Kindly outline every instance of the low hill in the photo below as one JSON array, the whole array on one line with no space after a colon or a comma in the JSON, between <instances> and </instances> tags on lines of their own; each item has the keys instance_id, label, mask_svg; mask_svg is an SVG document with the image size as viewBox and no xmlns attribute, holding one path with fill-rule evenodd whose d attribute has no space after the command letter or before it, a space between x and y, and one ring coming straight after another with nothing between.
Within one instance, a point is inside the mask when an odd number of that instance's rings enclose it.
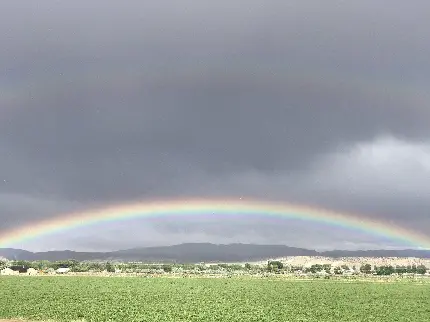
<instances>
[{"instance_id":1,"label":"low hill","mask_svg":"<svg viewBox=\"0 0 430 322\"><path fill-rule=\"evenodd\" d=\"M370 250L356 251L338 250L319 252L312 250L281 245L230 244L224 245L219 245L207 243L187 243L170 246L148 247L123 250L108 252L77 252L69 250L59 251L35 252L31 252L19 249L5 248L0 248L0 256L13 260L47 260L54 261L58 260L75 259L81 261L101 260L120 261L165 262L187 262L191 263L200 262L239 262L264 260L269 258L273 258L295 256L318 256L335 258L348 257L405 257L430 258L430 250Z\"/></svg>"}]
</instances>

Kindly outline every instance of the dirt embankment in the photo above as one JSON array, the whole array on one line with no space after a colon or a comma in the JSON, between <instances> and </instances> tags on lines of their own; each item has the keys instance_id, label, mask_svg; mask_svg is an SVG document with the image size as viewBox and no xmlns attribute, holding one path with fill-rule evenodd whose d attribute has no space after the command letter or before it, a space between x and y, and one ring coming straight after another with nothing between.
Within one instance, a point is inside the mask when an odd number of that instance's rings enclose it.
<instances>
[{"instance_id":1,"label":"dirt embankment","mask_svg":"<svg viewBox=\"0 0 430 322\"><path fill-rule=\"evenodd\" d=\"M336 258L312 256L293 256L289 257L277 258L274 260L278 260L287 265L292 266L302 266L306 267L311 266L315 264L330 264L333 266L339 266L346 265L352 268L354 266L359 267L365 264L369 264L373 266L398 266L419 265L423 265L430 268L430 259L412 258L390 257L344 257ZM256 264L264 265L268 261L261 261Z\"/></svg>"}]
</instances>

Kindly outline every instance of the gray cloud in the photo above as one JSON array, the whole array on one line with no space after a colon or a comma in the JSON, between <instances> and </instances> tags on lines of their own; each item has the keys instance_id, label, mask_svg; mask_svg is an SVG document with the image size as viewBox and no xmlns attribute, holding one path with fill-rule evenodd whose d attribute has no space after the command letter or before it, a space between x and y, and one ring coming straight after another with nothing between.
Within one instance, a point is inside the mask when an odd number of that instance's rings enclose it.
<instances>
[{"instance_id":1,"label":"gray cloud","mask_svg":"<svg viewBox=\"0 0 430 322\"><path fill-rule=\"evenodd\" d=\"M21 7L7 0L0 28L0 90L0 220L3 229L60 213L101 205L162 197L217 196L239 196L298 202L393 220L399 224L430 233L427 209L430 205L426 197L429 188L430 96L428 92L430 67L430 43L426 13L430 10L429 2L417 1L412 6L399 1L389 5L376 1L322 3L318 2L252 2L232 4L222 1L215 4L187 2L174 3L134 2L128 6L104 1L63 3L51 1ZM252 233L238 223L223 237L242 240L271 241L265 234ZM195 239L224 240L203 224L186 223L202 235ZM168 227L173 237L177 223L173 221L165 228L154 226L151 234L155 240ZM84 242L111 245L101 229L101 242L89 237ZM78 243L70 240L70 248Z\"/></svg>"}]
</instances>

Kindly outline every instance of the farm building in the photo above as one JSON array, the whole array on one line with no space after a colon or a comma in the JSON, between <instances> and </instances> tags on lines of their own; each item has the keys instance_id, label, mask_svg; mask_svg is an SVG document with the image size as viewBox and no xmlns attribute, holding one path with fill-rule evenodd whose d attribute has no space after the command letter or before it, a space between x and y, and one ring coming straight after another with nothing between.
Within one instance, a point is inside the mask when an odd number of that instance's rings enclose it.
<instances>
[{"instance_id":1,"label":"farm building","mask_svg":"<svg viewBox=\"0 0 430 322\"><path fill-rule=\"evenodd\" d=\"M20 273L27 273L27 272L29 268L29 267L22 265L18 265L14 266L10 266L9 268L14 271Z\"/></svg>"},{"instance_id":2,"label":"farm building","mask_svg":"<svg viewBox=\"0 0 430 322\"><path fill-rule=\"evenodd\" d=\"M20 273L9 268L4 268L4 269L0 271L0 275L17 275Z\"/></svg>"},{"instance_id":3,"label":"farm building","mask_svg":"<svg viewBox=\"0 0 430 322\"><path fill-rule=\"evenodd\" d=\"M33 268L29 268L26 273L26 274L31 276L36 275L38 275L38 271L37 270Z\"/></svg>"},{"instance_id":4,"label":"farm building","mask_svg":"<svg viewBox=\"0 0 430 322\"><path fill-rule=\"evenodd\" d=\"M38 271L37 270L33 268L29 268L24 266L10 266L12 267L8 267L0 271L0 274L3 275L17 275L21 274L26 275L37 275L38 273Z\"/></svg>"},{"instance_id":5,"label":"farm building","mask_svg":"<svg viewBox=\"0 0 430 322\"><path fill-rule=\"evenodd\" d=\"M67 274L70 270L70 268L58 268L56 271L57 274Z\"/></svg>"}]
</instances>

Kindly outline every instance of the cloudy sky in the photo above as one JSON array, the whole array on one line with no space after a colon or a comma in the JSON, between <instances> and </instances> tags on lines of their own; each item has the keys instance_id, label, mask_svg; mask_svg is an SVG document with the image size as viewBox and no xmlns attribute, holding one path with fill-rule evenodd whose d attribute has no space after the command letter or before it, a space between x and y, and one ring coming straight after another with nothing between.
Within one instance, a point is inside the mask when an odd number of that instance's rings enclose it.
<instances>
[{"instance_id":1,"label":"cloudy sky","mask_svg":"<svg viewBox=\"0 0 430 322\"><path fill-rule=\"evenodd\" d=\"M394 223L430 235L430 46L429 0L412 2L367 0L361 1L170 1L37 1L20 2L3 0L0 18L0 232L72 211L157 198L222 197L283 201L318 206ZM196 241L270 243L317 248L370 248L403 246L378 237L332 227L287 220L269 220L263 216L252 220L234 216L229 220L202 216L197 219L169 217L105 224L36 239L17 246L33 250L60 249L101 250Z\"/></svg>"}]
</instances>

